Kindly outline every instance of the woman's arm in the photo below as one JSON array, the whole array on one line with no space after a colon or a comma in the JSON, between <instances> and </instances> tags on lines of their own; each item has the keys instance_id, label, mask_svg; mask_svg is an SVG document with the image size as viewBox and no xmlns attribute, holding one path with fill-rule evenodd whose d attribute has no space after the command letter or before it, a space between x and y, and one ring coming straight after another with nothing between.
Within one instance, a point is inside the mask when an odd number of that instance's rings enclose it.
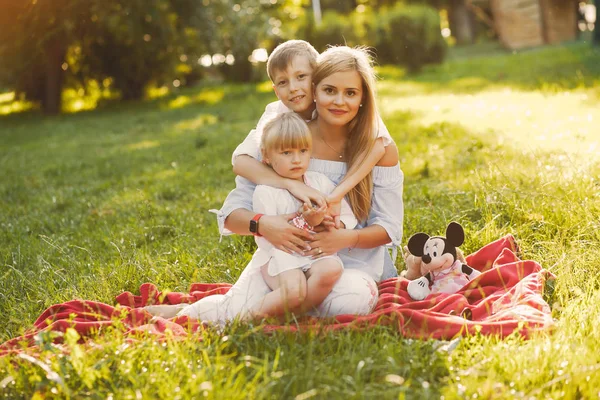
<instances>
[{"instance_id":1,"label":"woman's arm","mask_svg":"<svg viewBox=\"0 0 600 400\"><path fill-rule=\"evenodd\" d=\"M286 252L289 250L300 253L312 247L305 242L314 239L309 233L288 223L297 215L293 212L292 214L271 216L265 215L260 218L258 226L258 233L264 237L275 247ZM236 234L245 235L250 235L249 228L250 221L257 213L244 209L235 209L225 220L225 227Z\"/></svg>"},{"instance_id":2,"label":"woman's arm","mask_svg":"<svg viewBox=\"0 0 600 400\"><path fill-rule=\"evenodd\" d=\"M253 205L253 193L255 189L255 185L243 177L237 176L235 180L236 184L235 189L230 192L220 210L210 210L217 214L217 222L221 235L228 235L235 233L242 235L250 235L249 228L251 219L257 214L252 211ZM312 238L308 233L301 229L296 228L287 222L289 219L293 218L295 214L290 215L268 216L263 216L258 223L259 233L276 246L280 247L282 246L299 252L307 246L304 241Z\"/></svg>"},{"instance_id":3,"label":"woman's arm","mask_svg":"<svg viewBox=\"0 0 600 400\"><path fill-rule=\"evenodd\" d=\"M327 198L333 202L340 202L343 197L372 171L373 167L378 163L385 153L385 148L383 144L383 139L379 138L376 141L373 149L360 164L351 166L353 167L348 171L343 179Z\"/></svg>"},{"instance_id":4,"label":"woman's arm","mask_svg":"<svg viewBox=\"0 0 600 400\"><path fill-rule=\"evenodd\" d=\"M345 248L353 249L356 248L375 248L389 243L391 240L386 230L378 224L359 229L335 229L327 230L314 234L315 239L311 244L312 250L306 253L307 256L319 257L334 254Z\"/></svg>"},{"instance_id":5,"label":"woman's arm","mask_svg":"<svg viewBox=\"0 0 600 400\"><path fill-rule=\"evenodd\" d=\"M326 205L325 196L321 192L306 185L302 182L290 179L284 178L279 175L271 168L259 161L247 155L240 155L234 158L233 173L243 177L258 185L264 185L288 190L292 195L302 202L308 205L315 203L321 207Z\"/></svg>"},{"instance_id":6,"label":"woman's arm","mask_svg":"<svg viewBox=\"0 0 600 400\"><path fill-rule=\"evenodd\" d=\"M321 249L322 254L332 254L344 248L373 248L390 243L394 246L399 246L402 236L403 212L403 173L397 166L398 158L396 146L392 143L386 147L386 153L380 163L391 164L391 169L389 165L379 165L379 167L387 167L380 170L374 180L373 201L366 228L350 230L341 229L319 232L315 237L315 241L311 244L313 248L309 255L317 255Z\"/></svg>"},{"instance_id":7,"label":"woman's arm","mask_svg":"<svg viewBox=\"0 0 600 400\"><path fill-rule=\"evenodd\" d=\"M397 148L394 142L389 143L388 146L384 146L384 138L377 138L373 151L368 154L366 159L360 165L354 166L347 173L342 181L326 199L330 208L330 212L334 218L334 222L339 229L339 218L336 217L340 214L340 201L348 192L370 173L375 166L395 166L398 162L398 157Z\"/></svg>"}]
</instances>

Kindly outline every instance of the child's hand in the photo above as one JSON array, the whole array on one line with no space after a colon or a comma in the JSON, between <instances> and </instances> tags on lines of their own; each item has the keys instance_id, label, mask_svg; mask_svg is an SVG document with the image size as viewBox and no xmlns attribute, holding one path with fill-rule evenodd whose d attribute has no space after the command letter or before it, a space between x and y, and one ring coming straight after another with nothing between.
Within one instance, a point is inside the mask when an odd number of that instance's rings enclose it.
<instances>
[{"instance_id":1,"label":"child's hand","mask_svg":"<svg viewBox=\"0 0 600 400\"><path fill-rule=\"evenodd\" d=\"M327 210L327 206L323 206L316 208L312 207L305 203L302 208L302 215L304 219L307 223L313 227L319 225L323 222Z\"/></svg>"},{"instance_id":2,"label":"child's hand","mask_svg":"<svg viewBox=\"0 0 600 400\"><path fill-rule=\"evenodd\" d=\"M340 200L334 199L330 197L327 197L328 210L329 214L333 219L334 225L336 229L339 229L341 225L340 225L341 203L341 198Z\"/></svg>"},{"instance_id":3,"label":"child's hand","mask_svg":"<svg viewBox=\"0 0 600 400\"><path fill-rule=\"evenodd\" d=\"M286 183L286 188L292 195L303 203L308 204L316 203L319 207L324 206L327 204L324 194L317 190L306 185L302 182L294 180L288 179Z\"/></svg>"}]
</instances>

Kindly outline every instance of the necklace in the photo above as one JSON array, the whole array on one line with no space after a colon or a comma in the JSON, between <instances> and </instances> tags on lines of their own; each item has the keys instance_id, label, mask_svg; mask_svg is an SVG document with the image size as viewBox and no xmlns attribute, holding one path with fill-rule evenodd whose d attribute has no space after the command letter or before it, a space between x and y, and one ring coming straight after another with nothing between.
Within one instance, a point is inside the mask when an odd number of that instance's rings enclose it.
<instances>
[{"instance_id":1,"label":"necklace","mask_svg":"<svg viewBox=\"0 0 600 400\"><path fill-rule=\"evenodd\" d=\"M324 138L320 133L320 130L317 126L317 129L319 137L323 142L326 145L338 155L340 160L343 158L343 154L338 151L328 143L326 142Z\"/></svg>"}]
</instances>

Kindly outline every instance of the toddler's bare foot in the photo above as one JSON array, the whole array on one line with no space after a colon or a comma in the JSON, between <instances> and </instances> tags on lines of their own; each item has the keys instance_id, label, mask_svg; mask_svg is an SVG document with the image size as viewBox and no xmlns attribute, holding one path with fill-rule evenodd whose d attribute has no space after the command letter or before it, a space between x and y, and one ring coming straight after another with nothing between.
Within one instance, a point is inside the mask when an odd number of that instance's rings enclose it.
<instances>
[{"instance_id":1,"label":"toddler's bare foot","mask_svg":"<svg viewBox=\"0 0 600 400\"><path fill-rule=\"evenodd\" d=\"M184 303L185 304L167 305L152 305L143 307L143 309L151 314L151 315L164 318L172 318L176 316L178 312L184 308L189 305Z\"/></svg>"}]
</instances>

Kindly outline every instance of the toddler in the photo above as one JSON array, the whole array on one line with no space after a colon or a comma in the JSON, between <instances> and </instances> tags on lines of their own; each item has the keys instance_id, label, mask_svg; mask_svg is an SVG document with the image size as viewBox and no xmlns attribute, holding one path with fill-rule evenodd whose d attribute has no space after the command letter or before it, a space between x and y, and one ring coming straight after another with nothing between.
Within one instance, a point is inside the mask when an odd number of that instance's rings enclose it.
<instances>
[{"instance_id":1,"label":"toddler","mask_svg":"<svg viewBox=\"0 0 600 400\"><path fill-rule=\"evenodd\" d=\"M248 310L244 318L278 316L288 312L306 312L317 306L325 299L342 273L343 267L341 259L336 255L327 255L313 259L296 253L292 254L283 249L276 248L263 237L256 235L257 250L248 268L260 268L263 278L272 291ZM307 171L311 156L312 140L310 131L304 120L294 112L287 112L276 116L265 124L261 141L262 161L282 177L299 181L327 195L333 191L336 186L322 173ZM257 185L253 197L253 207L258 216L286 214L297 212L297 216L291 221L296 226L310 231L322 222L327 210L325 205L319 207L300 202L286 190L265 185ZM352 229L358 224L348 204L343 199L340 218L346 229Z\"/></svg>"}]
</instances>

